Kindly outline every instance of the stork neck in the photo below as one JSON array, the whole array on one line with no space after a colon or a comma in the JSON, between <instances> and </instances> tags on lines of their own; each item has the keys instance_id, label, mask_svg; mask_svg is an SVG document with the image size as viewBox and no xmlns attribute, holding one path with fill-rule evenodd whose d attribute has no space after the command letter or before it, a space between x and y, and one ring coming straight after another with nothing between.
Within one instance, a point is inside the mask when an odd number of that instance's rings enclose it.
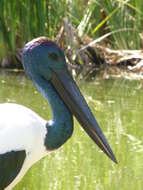
<instances>
[{"instance_id":1,"label":"stork neck","mask_svg":"<svg viewBox=\"0 0 143 190\"><path fill-rule=\"evenodd\" d=\"M38 89L44 96L48 101L50 105L52 112L53 117L52 121L46 123L47 132L45 140L45 144L47 149L51 150L59 147L66 142L71 135L72 135L73 129L73 119L71 114L69 110L61 98L58 94L53 86L49 81L49 83L45 80L42 77L35 81L37 82L33 81Z\"/></svg>"}]
</instances>

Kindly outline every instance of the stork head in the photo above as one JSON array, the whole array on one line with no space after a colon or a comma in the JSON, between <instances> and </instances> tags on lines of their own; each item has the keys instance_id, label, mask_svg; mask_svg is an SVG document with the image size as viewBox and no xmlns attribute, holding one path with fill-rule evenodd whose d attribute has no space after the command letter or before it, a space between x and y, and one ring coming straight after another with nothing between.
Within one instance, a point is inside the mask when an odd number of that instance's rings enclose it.
<instances>
[{"instance_id":1,"label":"stork head","mask_svg":"<svg viewBox=\"0 0 143 190\"><path fill-rule=\"evenodd\" d=\"M67 69L65 58L63 51L52 41L45 37L41 37L35 39L31 41L26 44L23 50L23 62L24 68L26 72L32 80L35 80L38 76L43 78L47 83L51 83L63 101L69 109L79 122L86 132L92 139L108 157L116 163L117 163L116 159L110 147L99 126L96 120L86 102L75 82L72 78Z\"/></svg>"}]
</instances>

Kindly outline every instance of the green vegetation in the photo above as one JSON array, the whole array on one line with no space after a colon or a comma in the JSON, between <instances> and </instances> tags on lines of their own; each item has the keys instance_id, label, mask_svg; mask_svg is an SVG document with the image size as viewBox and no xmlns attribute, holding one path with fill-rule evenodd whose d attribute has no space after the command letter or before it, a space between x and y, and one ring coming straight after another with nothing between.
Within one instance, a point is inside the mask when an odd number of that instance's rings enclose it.
<instances>
[{"instance_id":1,"label":"green vegetation","mask_svg":"<svg viewBox=\"0 0 143 190\"><path fill-rule=\"evenodd\" d=\"M104 132L115 154L118 161L118 165L115 164L106 157L92 141L82 129L76 121L74 123L74 132L71 138L59 149L50 153L43 159L35 164L27 173L21 181L13 190L121 190L143 190L143 140L142 130L143 106L143 94L142 81L119 79L105 79L101 76L97 76L95 81L88 83L80 82L80 88L84 95L96 118ZM0 102L15 102L26 106L30 108L49 121L52 116L47 102L35 89L31 81L26 79L23 75L19 77L16 73L10 73L0 72L0 84L1 88L0 93Z\"/></svg>"},{"instance_id":2,"label":"green vegetation","mask_svg":"<svg viewBox=\"0 0 143 190\"><path fill-rule=\"evenodd\" d=\"M41 0L0 0L0 49L1 47L0 56L0 63L4 57L15 56L17 48L22 48L25 42L32 39L38 36L45 35L52 39L56 39L56 37L59 33L60 28L64 26L65 18L68 18L68 20L76 30L77 35L81 37L86 35L92 38L92 39L96 39L102 36L111 32L111 34L106 41L104 40L105 43L114 48L123 49L141 49L143 44L143 37L142 30L143 16L142 9L143 5L143 1L139 0L115 0L103 0L99 1L93 0L86 1L80 0L60 0L62 1L54 0Z\"/></svg>"}]
</instances>

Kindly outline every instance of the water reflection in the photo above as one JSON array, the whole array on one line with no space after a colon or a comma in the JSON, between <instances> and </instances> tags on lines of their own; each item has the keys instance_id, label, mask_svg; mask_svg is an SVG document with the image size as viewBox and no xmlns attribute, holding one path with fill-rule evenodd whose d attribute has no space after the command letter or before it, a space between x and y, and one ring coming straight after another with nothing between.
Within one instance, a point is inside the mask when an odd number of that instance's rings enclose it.
<instances>
[{"instance_id":1,"label":"water reflection","mask_svg":"<svg viewBox=\"0 0 143 190\"><path fill-rule=\"evenodd\" d=\"M142 129L143 121L142 123L143 107L143 92L142 81L119 79L103 79L100 77L94 82L88 83L80 83L80 87L106 136L112 147L118 160L119 164L117 166L109 160L88 137L79 126L76 120L75 123L75 129L72 138L60 149L55 152L51 153L45 158L33 166L21 182L15 189L16 190L78 190L117 190L115 189L132 190L136 189L138 190L142 190L143 184L142 169L143 171L143 134ZM29 80L22 74L21 75L5 73L0 73L0 102L15 102L31 108L43 117L47 119L51 119L51 113L48 104L42 96L38 93Z\"/></svg>"}]
</instances>

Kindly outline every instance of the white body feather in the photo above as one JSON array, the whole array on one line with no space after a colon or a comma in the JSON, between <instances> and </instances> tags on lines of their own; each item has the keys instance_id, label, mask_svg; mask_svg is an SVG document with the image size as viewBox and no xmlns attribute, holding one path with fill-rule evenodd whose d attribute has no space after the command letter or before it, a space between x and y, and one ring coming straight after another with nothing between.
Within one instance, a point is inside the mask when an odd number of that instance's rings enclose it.
<instances>
[{"instance_id":1,"label":"white body feather","mask_svg":"<svg viewBox=\"0 0 143 190\"><path fill-rule=\"evenodd\" d=\"M46 155L47 153L46 149L44 145L44 140L47 132L46 127L46 120L43 119L34 112L31 110L23 106L17 104L7 103L3 103L5 104L0 104L0 154L3 154L7 152L21 150L25 150L26 152L26 158L24 162L23 166L20 172L13 182L4 190L11 190L21 179L29 168L36 162Z\"/></svg>"}]
</instances>

